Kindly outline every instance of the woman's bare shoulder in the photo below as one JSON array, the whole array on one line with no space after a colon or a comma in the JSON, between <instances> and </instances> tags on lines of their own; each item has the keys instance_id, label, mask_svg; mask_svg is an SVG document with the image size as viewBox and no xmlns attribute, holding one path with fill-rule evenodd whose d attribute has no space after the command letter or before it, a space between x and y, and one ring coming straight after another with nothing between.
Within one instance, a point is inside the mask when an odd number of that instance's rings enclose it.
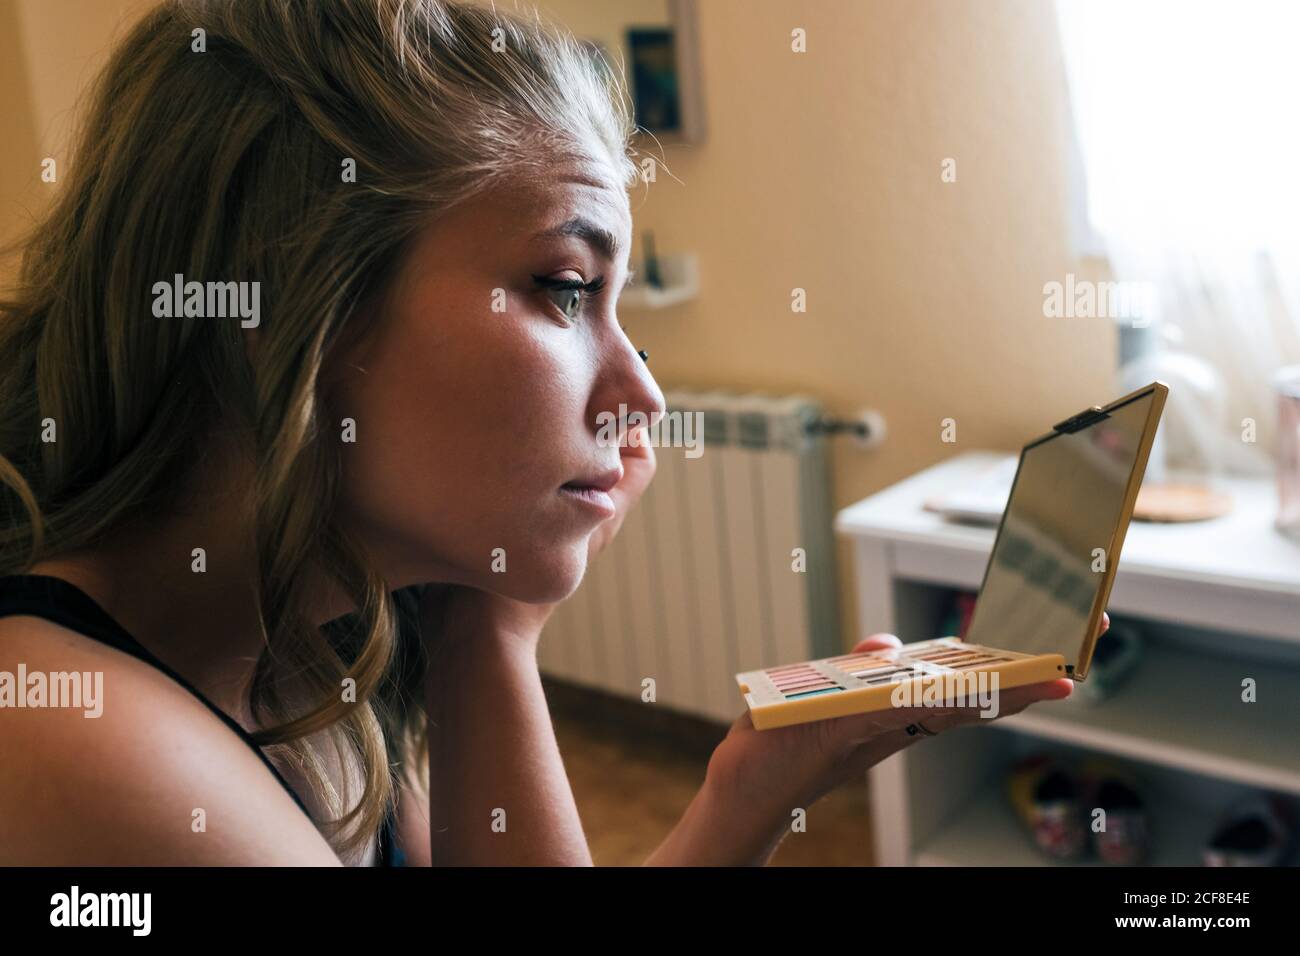
<instances>
[{"instance_id":1,"label":"woman's bare shoulder","mask_svg":"<svg viewBox=\"0 0 1300 956\"><path fill-rule=\"evenodd\" d=\"M7 771L0 775L0 865L337 865L339 859L254 752L199 700L156 668L56 623L35 616L0 617L0 761Z\"/></svg>"}]
</instances>

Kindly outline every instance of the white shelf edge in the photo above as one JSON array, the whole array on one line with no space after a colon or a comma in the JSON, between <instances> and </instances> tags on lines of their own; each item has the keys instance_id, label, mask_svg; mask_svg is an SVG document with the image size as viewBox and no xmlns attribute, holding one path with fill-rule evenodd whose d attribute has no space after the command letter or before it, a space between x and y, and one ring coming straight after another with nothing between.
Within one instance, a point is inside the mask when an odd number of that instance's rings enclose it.
<instances>
[{"instance_id":1,"label":"white shelf edge","mask_svg":"<svg viewBox=\"0 0 1300 956\"><path fill-rule=\"evenodd\" d=\"M666 308L697 298L699 291L699 274L697 257L692 253L678 253L660 258L660 272L664 285L660 287L635 284L623 292L618 301L619 308L654 310Z\"/></svg>"},{"instance_id":2,"label":"white shelf edge","mask_svg":"<svg viewBox=\"0 0 1300 956\"><path fill-rule=\"evenodd\" d=\"M698 293L697 287L684 287L678 286L661 289L650 287L627 290L619 299L619 308L646 309L663 309L693 299Z\"/></svg>"},{"instance_id":3,"label":"white shelf edge","mask_svg":"<svg viewBox=\"0 0 1300 956\"><path fill-rule=\"evenodd\" d=\"M1162 741L1143 739L1130 734L1092 727L1074 721L1026 711L995 723L996 728L1060 742L1079 745L1142 762L1183 770L1218 779L1300 795L1300 773L1264 767L1230 757Z\"/></svg>"}]
</instances>

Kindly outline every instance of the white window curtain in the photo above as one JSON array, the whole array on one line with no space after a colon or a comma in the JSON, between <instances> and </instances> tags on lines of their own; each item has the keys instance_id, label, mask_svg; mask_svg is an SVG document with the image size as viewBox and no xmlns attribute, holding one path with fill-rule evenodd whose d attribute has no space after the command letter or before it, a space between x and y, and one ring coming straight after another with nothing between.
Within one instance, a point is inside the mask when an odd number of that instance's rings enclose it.
<instances>
[{"instance_id":1,"label":"white window curtain","mask_svg":"<svg viewBox=\"0 0 1300 956\"><path fill-rule=\"evenodd\" d=\"M1181 350L1203 358L1222 377L1224 416L1213 436L1215 465L1235 472L1261 472L1272 466L1277 400L1271 379L1279 367L1300 362L1300 2L1286 0L1056 0L1077 138L1086 181L1088 216L1116 279L1152 284L1158 303L1154 320L1177 329ZM1257 443L1242 441L1242 420L1257 422Z\"/></svg>"}]
</instances>

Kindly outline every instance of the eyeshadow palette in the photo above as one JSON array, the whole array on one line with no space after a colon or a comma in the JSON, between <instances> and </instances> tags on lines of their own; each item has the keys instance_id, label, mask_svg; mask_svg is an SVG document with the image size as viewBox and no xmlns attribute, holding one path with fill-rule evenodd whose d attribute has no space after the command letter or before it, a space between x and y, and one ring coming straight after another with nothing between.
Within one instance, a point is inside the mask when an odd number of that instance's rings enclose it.
<instances>
[{"instance_id":1,"label":"eyeshadow palette","mask_svg":"<svg viewBox=\"0 0 1300 956\"><path fill-rule=\"evenodd\" d=\"M968 644L954 637L941 639L822 659L739 674L736 678L750 710L755 728L760 730L823 719L892 708L897 685L909 681L936 684L935 678L984 671L997 671L999 690L1067 676L1062 655L1032 655Z\"/></svg>"}]
</instances>

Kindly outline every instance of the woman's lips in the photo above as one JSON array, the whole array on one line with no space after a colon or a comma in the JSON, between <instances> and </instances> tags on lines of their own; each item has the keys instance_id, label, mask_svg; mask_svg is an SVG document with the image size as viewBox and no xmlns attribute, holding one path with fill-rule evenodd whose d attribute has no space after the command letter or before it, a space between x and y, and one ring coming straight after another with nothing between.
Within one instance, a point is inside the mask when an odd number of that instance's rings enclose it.
<instances>
[{"instance_id":1,"label":"woman's lips","mask_svg":"<svg viewBox=\"0 0 1300 956\"><path fill-rule=\"evenodd\" d=\"M596 487L576 485L571 483L560 487L559 492L565 497L595 511L602 512L605 518L613 518L617 512L616 506L612 498L607 492Z\"/></svg>"},{"instance_id":2,"label":"woman's lips","mask_svg":"<svg viewBox=\"0 0 1300 956\"><path fill-rule=\"evenodd\" d=\"M591 509L603 513L606 518L612 518L616 513L616 505L608 492L614 488L623 477L624 470L621 464L613 468L568 482L559 489L562 495Z\"/></svg>"},{"instance_id":3,"label":"woman's lips","mask_svg":"<svg viewBox=\"0 0 1300 956\"><path fill-rule=\"evenodd\" d=\"M622 480L624 473L624 469L621 463L615 467L576 478L561 487L568 488L593 488L602 492L608 492Z\"/></svg>"}]
</instances>

